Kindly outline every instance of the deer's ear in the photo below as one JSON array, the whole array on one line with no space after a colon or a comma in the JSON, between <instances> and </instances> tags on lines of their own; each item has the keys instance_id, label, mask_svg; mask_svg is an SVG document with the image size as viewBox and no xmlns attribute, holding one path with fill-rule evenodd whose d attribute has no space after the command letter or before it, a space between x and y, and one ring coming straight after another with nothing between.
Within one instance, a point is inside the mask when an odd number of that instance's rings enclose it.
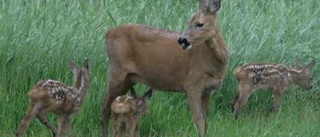
<instances>
[{"instance_id":1,"label":"deer's ear","mask_svg":"<svg viewBox=\"0 0 320 137\"><path fill-rule=\"evenodd\" d=\"M203 12L207 11L209 3L209 0L199 0L199 10L203 11Z\"/></svg>"},{"instance_id":2,"label":"deer's ear","mask_svg":"<svg viewBox=\"0 0 320 137\"><path fill-rule=\"evenodd\" d=\"M145 100L149 100L150 99L152 95L153 89L150 88L144 95L143 98Z\"/></svg>"},{"instance_id":3,"label":"deer's ear","mask_svg":"<svg viewBox=\"0 0 320 137\"><path fill-rule=\"evenodd\" d=\"M85 58L84 66L88 71L90 67L89 62L87 58Z\"/></svg>"},{"instance_id":4,"label":"deer's ear","mask_svg":"<svg viewBox=\"0 0 320 137\"><path fill-rule=\"evenodd\" d=\"M295 68L301 69L302 67L300 61L300 59L295 59Z\"/></svg>"},{"instance_id":5,"label":"deer's ear","mask_svg":"<svg viewBox=\"0 0 320 137\"><path fill-rule=\"evenodd\" d=\"M76 72L76 71L78 68L76 64L72 61L69 61L69 66L72 71L72 72Z\"/></svg>"},{"instance_id":6,"label":"deer's ear","mask_svg":"<svg viewBox=\"0 0 320 137\"><path fill-rule=\"evenodd\" d=\"M212 13L213 14L214 14L220 9L221 5L221 0L209 0L208 8L208 12Z\"/></svg>"},{"instance_id":7,"label":"deer's ear","mask_svg":"<svg viewBox=\"0 0 320 137\"><path fill-rule=\"evenodd\" d=\"M315 64L315 60L313 58L313 60L309 62L306 66L306 68L311 69L312 69Z\"/></svg>"},{"instance_id":8,"label":"deer's ear","mask_svg":"<svg viewBox=\"0 0 320 137\"><path fill-rule=\"evenodd\" d=\"M132 86L130 90L131 95L133 98L137 98L137 96L136 92Z\"/></svg>"}]
</instances>

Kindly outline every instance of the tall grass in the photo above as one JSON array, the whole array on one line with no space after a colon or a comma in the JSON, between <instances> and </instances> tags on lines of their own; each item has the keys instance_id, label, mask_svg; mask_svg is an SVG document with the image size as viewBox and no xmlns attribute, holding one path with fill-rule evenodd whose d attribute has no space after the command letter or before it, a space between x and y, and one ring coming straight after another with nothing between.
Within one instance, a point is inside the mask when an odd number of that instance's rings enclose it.
<instances>
[{"instance_id":1,"label":"tall grass","mask_svg":"<svg viewBox=\"0 0 320 137\"><path fill-rule=\"evenodd\" d=\"M212 97L210 112L208 136L316 136L320 134L319 122L320 116L319 69L320 47L320 8L317 0L302 1L286 0L269 1L261 0L244 0L230 1L224 0L219 15L219 22L221 30L228 44L230 57L229 62L229 73L225 80L223 85ZM85 58L89 58L92 72L92 82L86 98L84 108L74 119L72 123L77 136L98 136L102 133L99 121L103 99L106 94L107 67L108 63L104 49L104 34L106 29L129 23L136 23L147 24L151 26L181 32L185 29L190 17L198 8L196 0L177 1L166 0L55 0L0 0L0 123L0 136L13 136L28 107L27 91L41 79L56 79L71 85L72 81L72 75L67 65L69 59L80 63ZM236 92L236 83L232 75L232 69L242 63L259 61L282 62L292 67L295 58L299 58L305 62L316 59L317 63L314 68L313 77L314 89L304 92L295 86L291 86L285 94L279 113L271 114L267 111L273 100L270 92L257 92L250 99L239 119L235 120L230 111L229 104ZM172 93L156 92L153 96L149 114L143 119L141 129L142 136L195 136L196 132L184 93ZM26 132L26 136L50 136L50 132L37 120L34 120ZM55 123L56 117L50 115L50 120ZM147 88L139 84L139 89L144 90Z\"/></svg>"}]
</instances>

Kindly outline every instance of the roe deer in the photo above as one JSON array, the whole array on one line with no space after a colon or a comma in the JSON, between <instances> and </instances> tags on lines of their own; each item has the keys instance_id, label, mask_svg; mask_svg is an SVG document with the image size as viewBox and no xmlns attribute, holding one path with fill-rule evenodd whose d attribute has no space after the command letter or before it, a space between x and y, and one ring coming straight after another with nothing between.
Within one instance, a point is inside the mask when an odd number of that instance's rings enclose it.
<instances>
[{"instance_id":1,"label":"roe deer","mask_svg":"<svg viewBox=\"0 0 320 137\"><path fill-rule=\"evenodd\" d=\"M269 111L276 112L280 105L283 94L287 86L291 84L295 84L305 89L312 89L311 80L311 72L315 62L313 59L309 64L302 68L300 64L297 60L294 68L289 68L283 64L275 63L258 63L246 64L241 66L234 69L234 74L238 82L238 91L237 95L232 103L233 112L237 118L241 108L247 103L248 99L253 92L259 89L272 89L274 97L274 101L273 105Z\"/></svg>"},{"instance_id":2,"label":"roe deer","mask_svg":"<svg viewBox=\"0 0 320 137\"><path fill-rule=\"evenodd\" d=\"M102 113L101 122L103 130L103 136L108 136L108 123L110 116L110 106L112 102L117 96L126 94L129 89L137 83L142 83L153 89L169 91L185 92L187 95L189 106L192 113L193 119L197 129L198 136L204 135L207 131L210 97L214 91L218 89L222 83L225 77L227 69L228 53L226 44L218 26L217 13L220 8L221 0L199 0L199 11L194 14L189 22L187 30L180 35L180 33L168 31L137 24L131 25L124 25L108 30L105 37L106 41L106 49L109 62L109 66L108 94L105 98Z\"/></svg>"},{"instance_id":3,"label":"roe deer","mask_svg":"<svg viewBox=\"0 0 320 137\"><path fill-rule=\"evenodd\" d=\"M131 96L127 96L125 95L119 96L115 99L111 105L111 115L112 119L114 136L116 137L120 137L122 132L123 133L128 137L140 137L139 121L141 117L147 114L147 111L148 103L152 95L153 90L151 89L150 89L145 93L143 97L137 97L135 90L131 87Z\"/></svg>"},{"instance_id":4,"label":"roe deer","mask_svg":"<svg viewBox=\"0 0 320 137\"><path fill-rule=\"evenodd\" d=\"M90 81L89 67L88 60L85 60L84 68L80 68L73 63L74 62L69 62L70 69L72 70L74 77L74 86L70 87L61 82L53 80L43 80L37 83L31 90L28 94L30 98L30 106L29 110L27 114L23 119L20 124L17 132L17 137L21 137L24 131L27 127L31 120L36 116L45 126L51 130L53 136L61 137L67 128L68 136L73 136L73 133L70 121L72 115L79 111L83 103ZM53 125L49 123L47 116L46 116L48 112L52 112L58 115L59 122L58 131L56 129Z\"/></svg>"}]
</instances>

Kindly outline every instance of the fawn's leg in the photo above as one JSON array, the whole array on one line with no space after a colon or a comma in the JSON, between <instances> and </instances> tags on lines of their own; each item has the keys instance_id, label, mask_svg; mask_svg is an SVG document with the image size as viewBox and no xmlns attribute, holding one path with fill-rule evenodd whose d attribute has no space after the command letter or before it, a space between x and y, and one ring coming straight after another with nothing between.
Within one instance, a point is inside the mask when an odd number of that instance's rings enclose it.
<instances>
[{"instance_id":1,"label":"fawn's leg","mask_svg":"<svg viewBox=\"0 0 320 137\"><path fill-rule=\"evenodd\" d=\"M234 113L236 118L237 119L241 109L247 102L253 91L254 90L250 88L250 85L242 85L240 84L238 88L238 95L236 96L237 100L233 106Z\"/></svg>"},{"instance_id":2,"label":"fawn's leg","mask_svg":"<svg viewBox=\"0 0 320 137\"><path fill-rule=\"evenodd\" d=\"M58 133L56 137L62 137L64 135L67 125L69 121L69 118L67 114L61 114L60 116L59 114L58 120L59 118L58 122L59 120L58 125Z\"/></svg>"},{"instance_id":3,"label":"fawn's leg","mask_svg":"<svg viewBox=\"0 0 320 137\"><path fill-rule=\"evenodd\" d=\"M66 128L68 132L67 132L69 137L74 137L74 135L71 123L71 119L69 117L68 120L66 124Z\"/></svg>"},{"instance_id":4,"label":"fawn's leg","mask_svg":"<svg viewBox=\"0 0 320 137\"><path fill-rule=\"evenodd\" d=\"M274 95L274 101L273 105L270 110L272 112L276 112L280 106L281 105L281 101L283 94L284 89L276 89L276 91L275 89L273 93Z\"/></svg>"},{"instance_id":5,"label":"fawn's leg","mask_svg":"<svg viewBox=\"0 0 320 137\"><path fill-rule=\"evenodd\" d=\"M113 114L112 121L112 125L114 137L121 137L121 120L118 116L114 116L117 114ZM119 115L118 113L117 115Z\"/></svg>"},{"instance_id":6,"label":"fawn's leg","mask_svg":"<svg viewBox=\"0 0 320 137\"><path fill-rule=\"evenodd\" d=\"M134 137L134 133L136 129L135 128L137 124L137 120L135 119L138 117L133 116L132 117L127 120L129 121L126 121L125 130L126 137Z\"/></svg>"},{"instance_id":7,"label":"fawn's leg","mask_svg":"<svg viewBox=\"0 0 320 137\"><path fill-rule=\"evenodd\" d=\"M23 133L29 124L32 119L33 119L36 114L37 113L38 113L40 106L39 106L40 104L31 103L31 104L26 116L23 119L20 124L18 128L18 130L16 134L17 137L21 137L23 134Z\"/></svg>"},{"instance_id":8,"label":"fawn's leg","mask_svg":"<svg viewBox=\"0 0 320 137\"><path fill-rule=\"evenodd\" d=\"M49 121L47 117L47 114L49 109L48 108L46 109L42 109L37 115L37 116L41 123L45 125L50 131L51 129L51 131L54 137L55 136L57 135L57 130Z\"/></svg>"},{"instance_id":9,"label":"fawn's leg","mask_svg":"<svg viewBox=\"0 0 320 137\"><path fill-rule=\"evenodd\" d=\"M136 125L134 133L134 137L140 137L140 125L139 121Z\"/></svg>"}]
</instances>

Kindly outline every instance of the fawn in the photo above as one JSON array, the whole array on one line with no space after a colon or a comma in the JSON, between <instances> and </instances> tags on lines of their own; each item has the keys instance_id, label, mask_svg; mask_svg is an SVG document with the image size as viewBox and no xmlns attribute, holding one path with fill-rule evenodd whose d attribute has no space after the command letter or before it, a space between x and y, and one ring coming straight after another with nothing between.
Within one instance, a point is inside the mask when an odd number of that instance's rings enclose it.
<instances>
[{"instance_id":1,"label":"fawn","mask_svg":"<svg viewBox=\"0 0 320 137\"><path fill-rule=\"evenodd\" d=\"M274 112L279 108L283 94L287 86L291 84L295 84L305 89L312 89L311 80L312 80L311 76L311 72L315 62L313 59L307 66L301 67L300 62L296 60L294 68L289 68L283 64L277 63L258 63L246 64L241 66L234 69L234 74L238 82L238 93L234 100L232 104L233 111L237 119L237 117L241 108L247 103L248 99L252 93L256 90L261 89L272 89L274 96L274 101L273 105L269 111Z\"/></svg>"},{"instance_id":2,"label":"fawn","mask_svg":"<svg viewBox=\"0 0 320 137\"><path fill-rule=\"evenodd\" d=\"M88 60L86 58L83 69L76 66L74 62L69 62L70 69L72 70L74 77L74 83L72 87L70 87L59 81L51 80L43 80L37 83L31 90L28 94L30 98L30 106L29 110L27 114L23 119L20 124L18 130L16 134L17 137L21 137L24 131L27 127L32 119L36 116L46 127L50 129L53 135L54 136L61 137L67 129L69 136L73 136L72 128L70 122L71 116L80 110L90 83L90 79L89 68ZM52 124L50 124L46 115L46 114L50 112L57 114L59 119L58 132Z\"/></svg>"},{"instance_id":3,"label":"fawn","mask_svg":"<svg viewBox=\"0 0 320 137\"><path fill-rule=\"evenodd\" d=\"M151 89L150 89L145 93L143 97L137 97L135 90L131 87L131 96L124 95L120 96L119 96L112 102L111 107L111 113L113 126L114 136L116 137L120 137L124 130L124 134L128 137L139 137L140 135L139 125L139 121L141 117L147 114L147 109L148 103L152 95L153 90Z\"/></svg>"}]
</instances>

